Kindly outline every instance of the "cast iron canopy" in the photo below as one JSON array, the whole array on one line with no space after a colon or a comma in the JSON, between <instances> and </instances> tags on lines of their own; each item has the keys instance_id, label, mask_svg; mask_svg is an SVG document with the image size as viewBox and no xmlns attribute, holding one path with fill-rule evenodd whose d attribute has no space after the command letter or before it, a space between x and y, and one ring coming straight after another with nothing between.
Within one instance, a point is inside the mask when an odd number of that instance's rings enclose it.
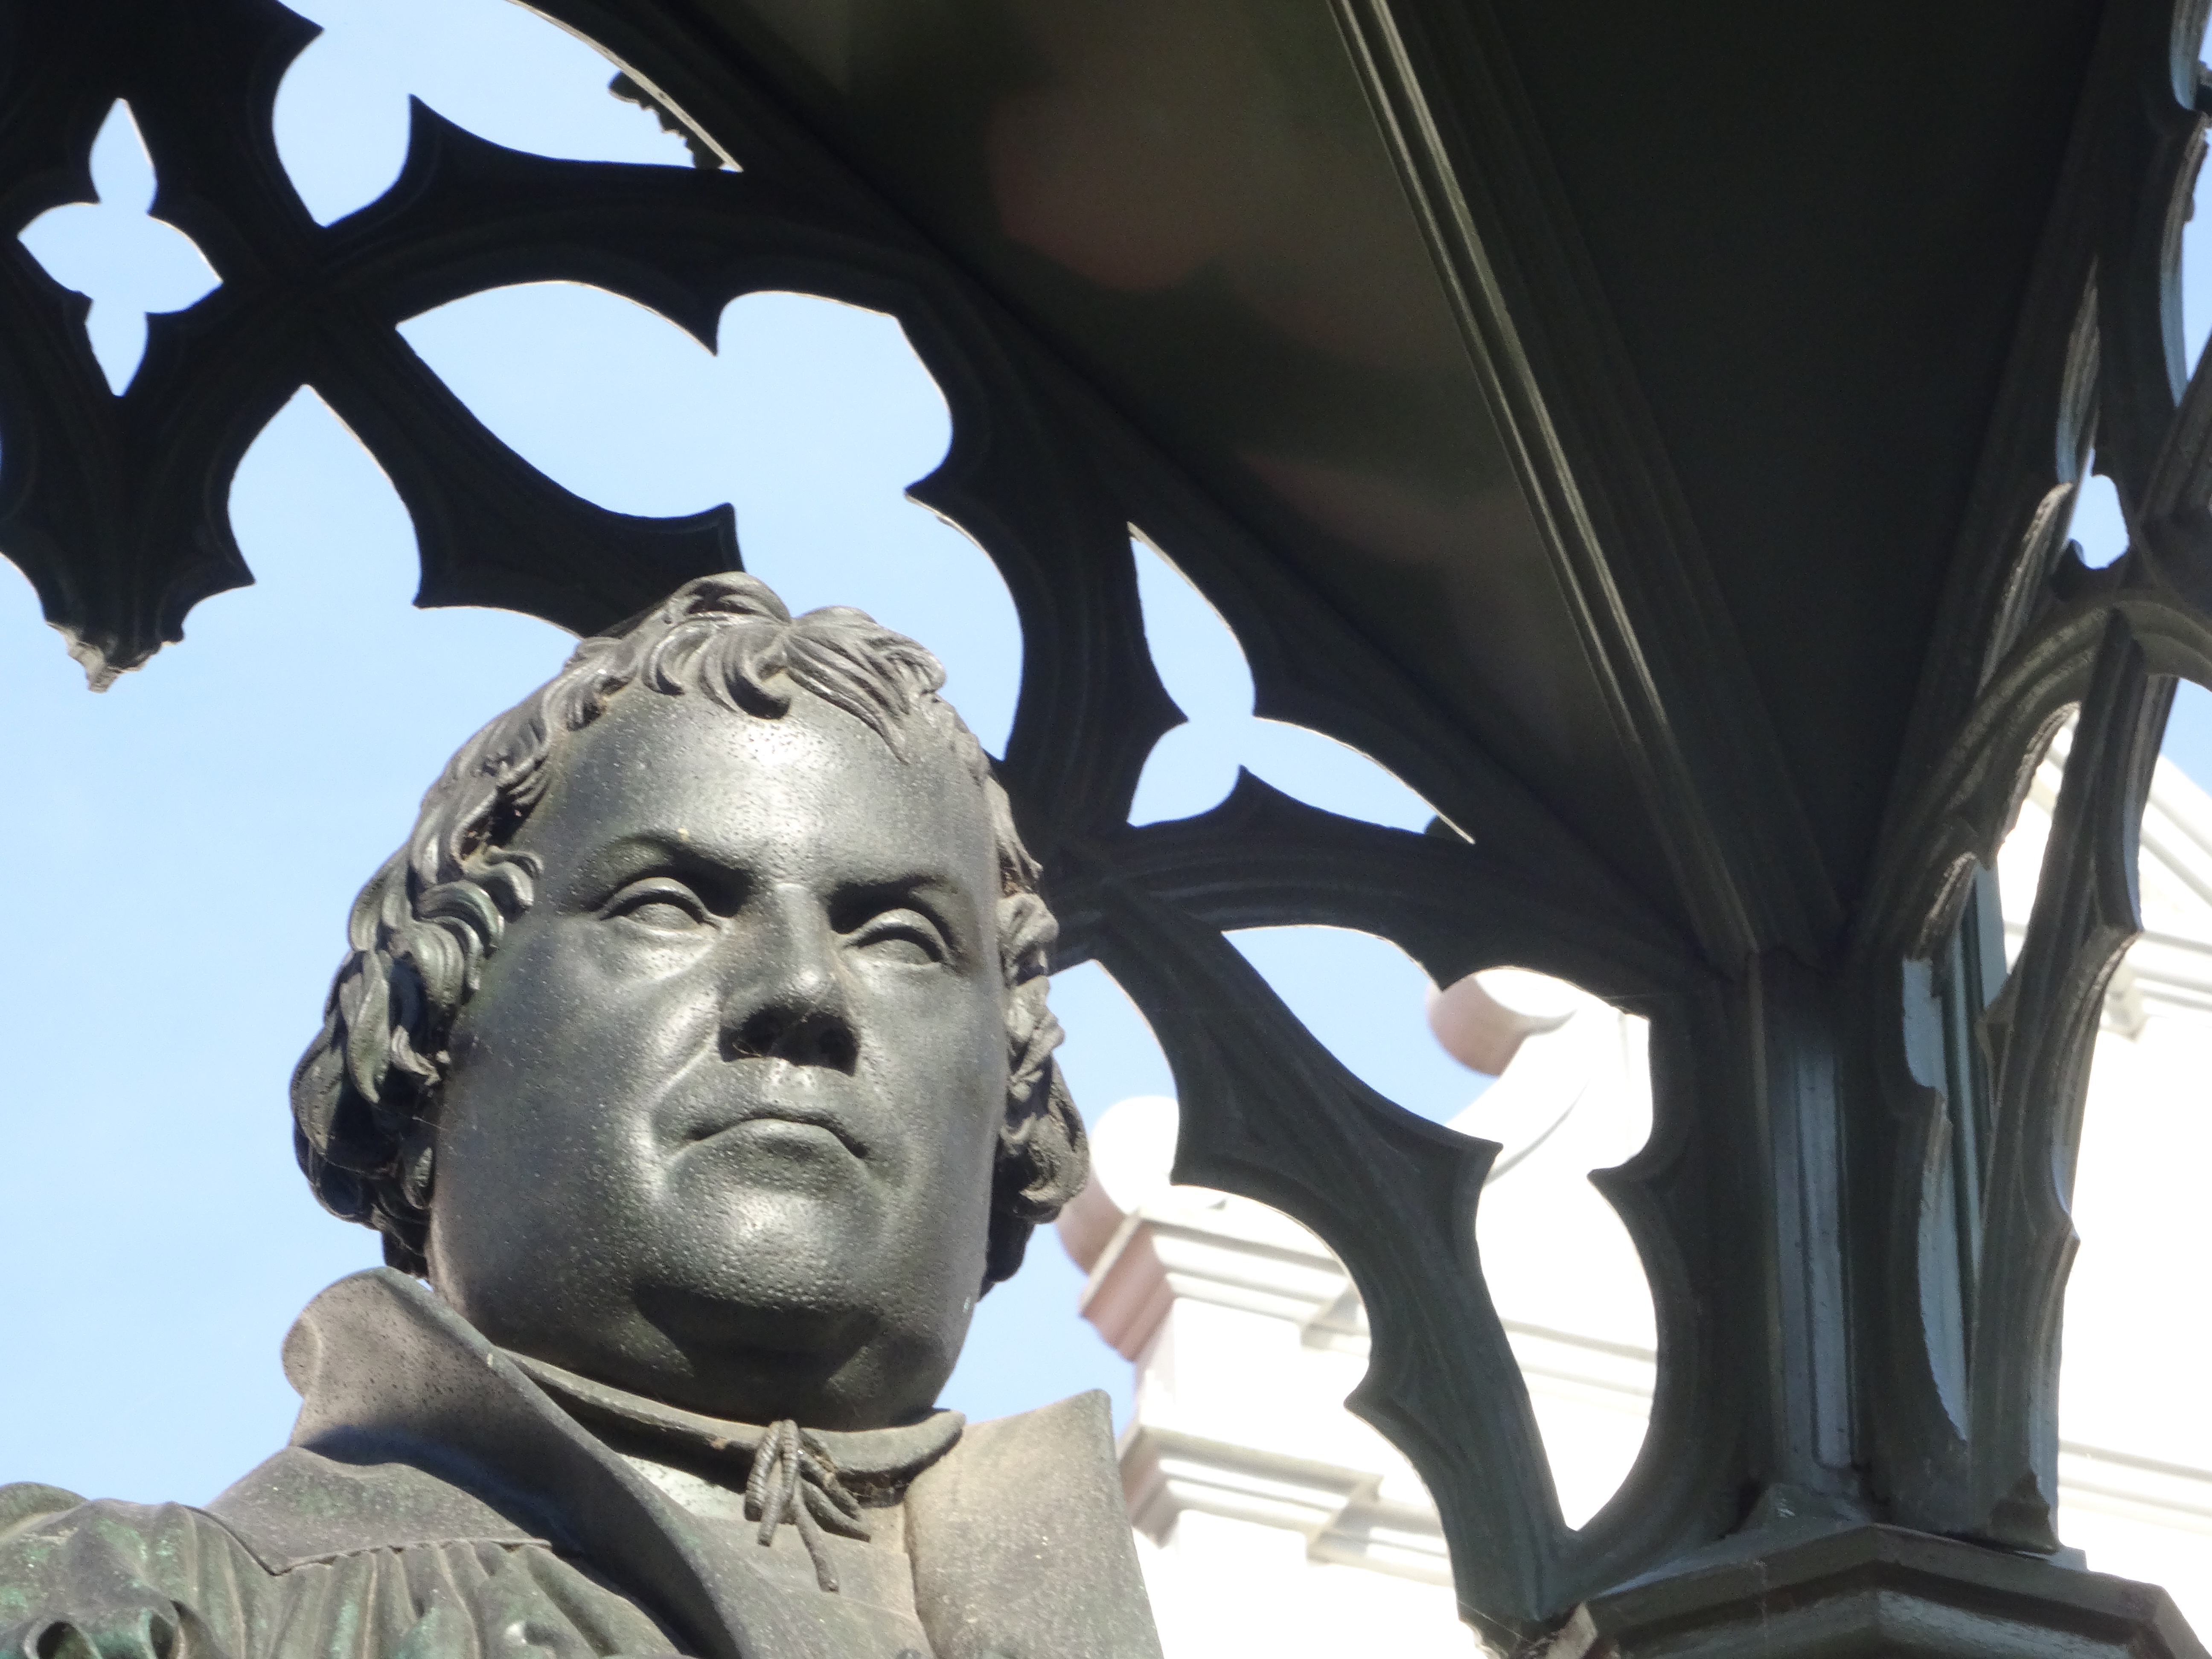
<instances>
[{"instance_id":1,"label":"cast iron canopy","mask_svg":"<svg viewBox=\"0 0 2212 1659\"><path fill-rule=\"evenodd\" d=\"M1243 585L1297 586L1385 660L1425 708L1345 707L1344 663L1308 651L1200 547L1169 547L1241 627L1267 712L1328 726L1387 757L1468 830L1482 815L1405 743L1408 726L1440 720L1529 795L1523 828L1567 835L1718 964L1778 944L1821 961L1846 937L1924 684L1974 642L1935 631L1947 581L1964 594L2014 550L1974 520L1974 491L2018 463L1992 425L2100 45L2094 0L1953 0L1904 12L1381 0L970 0L921 7L864 0L544 0L540 8L599 40L739 166L783 143L768 113L795 123L1120 412L1255 544ZM161 149L162 212L196 234L227 287L177 319L156 319L142 386L119 415L58 386L70 312L16 248L4 544L100 672L143 662L199 598L247 578L218 511L227 471L287 381L378 383L369 398L324 390L386 461L424 532L427 602L507 603L587 629L734 556L726 520L630 521L550 494L433 386L383 325L489 279L517 236L596 193L597 226L545 268L685 308L635 268L671 252L666 186L492 164L428 115L404 187L318 240L242 188L273 163L234 128L307 36L260 4L220 7L173 40L167 7L110 0L65 18L16 14L10 60L38 68L0 115L11 223L83 190L83 143L111 97L129 92ZM32 423L69 432L76 486L31 465ZM468 452L477 487L439 487L437 455ZM511 222L465 224L470 191L501 197ZM713 260L697 222L675 234L696 277ZM163 107L190 64L202 115ZM2103 33L2159 26L2144 8L2121 5ZM443 215L428 237L406 209Z\"/></svg>"},{"instance_id":2,"label":"cast iron canopy","mask_svg":"<svg viewBox=\"0 0 2212 1659\"><path fill-rule=\"evenodd\" d=\"M622 49L685 112L712 111L719 71L765 79L817 133L997 295L1262 541L1286 578L1307 582L1659 907L1719 953L1779 943L1825 956L1866 879L2044 232L2051 220L2102 9L2092 0L1955 0L1901 10L1432 0L1383 9L1347 0L817 5L795 0L553 0L544 8Z\"/></svg>"}]
</instances>

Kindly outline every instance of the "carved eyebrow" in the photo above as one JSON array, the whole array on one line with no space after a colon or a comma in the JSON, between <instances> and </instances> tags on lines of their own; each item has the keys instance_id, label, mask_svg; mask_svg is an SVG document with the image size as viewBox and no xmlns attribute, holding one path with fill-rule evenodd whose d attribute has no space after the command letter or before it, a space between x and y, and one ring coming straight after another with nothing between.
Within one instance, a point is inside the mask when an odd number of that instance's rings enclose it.
<instances>
[{"instance_id":1,"label":"carved eyebrow","mask_svg":"<svg viewBox=\"0 0 2212 1659\"><path fill-rule=\"evenodd\" d=\"M649 875L665 874L710 890L701 896L718 908L735 900L750 878L750 871L717 857L706 848L669 832L653 830L626 835L596 848L579 863L568 887L586 907L603 903L623 885Z\"/></svg>"}]
</instances>

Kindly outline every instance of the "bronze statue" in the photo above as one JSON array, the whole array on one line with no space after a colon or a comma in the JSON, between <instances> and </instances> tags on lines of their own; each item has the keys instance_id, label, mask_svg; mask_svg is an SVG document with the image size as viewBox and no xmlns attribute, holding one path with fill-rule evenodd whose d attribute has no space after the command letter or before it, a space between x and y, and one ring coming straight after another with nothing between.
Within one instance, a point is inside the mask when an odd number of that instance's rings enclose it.
<instances>
[{"instance_id":1,"label":"bronze statue","mask_svg":"<svg viewBox=\"0 0 2212 1659\"><path fill-rule=\"evenodd\" d=\"M988 758L945 702L931 654L849 608L792 617L757 580L732 574L693 581L632 626L583 641L559 677L470 740L426 796L414 833L357 899L324 1025L292 1085L299 1159L325 1206L382 1232L388 1267L341 1280L301 1316L283 1358L304 1403L290 1444L202 1510L91 1503L42 1486L0 1488L0 1659L492 1659L493 1655L1130 1659L1157 1654L1100 1395L975 1427L934 1407L980 1295L1017 1269L1030 1231L1075 1194L1087 1170L1083 1130L1054 1067L1044 956L1056 930Z\"/></svg>"}]
</instances>

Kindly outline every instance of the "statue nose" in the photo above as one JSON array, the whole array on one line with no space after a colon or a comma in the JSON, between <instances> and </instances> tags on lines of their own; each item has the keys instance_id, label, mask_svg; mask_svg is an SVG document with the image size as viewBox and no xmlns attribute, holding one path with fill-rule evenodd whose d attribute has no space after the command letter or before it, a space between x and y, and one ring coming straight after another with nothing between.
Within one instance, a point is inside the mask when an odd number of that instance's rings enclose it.
<instances>
[{"instance_id":1,"label":"statue nose","mask_svg":"<svg viewBox=\"0 0 2212 1659\"><path fill-rule=\"evenodd\" d=\"M850 1073L857 1062L857 1039L842 1012L828 1008L790 1006L779 1003L759 1007L742 1019L730 1035L727 1046L731 1058L773 1058L797 1066L820 1066Z\"/></svg>"},{"instance_id":2,"label":"statue nose","mask_svg":"<svg viewBox=\"0 0 2212 1659\"><path fill-rule=\"evenodd\" d=\"M858 1039L827 920L794 894L781 903L770 902L764 925L732 941L736 957L732 986L724 1005L722 1024L724 1051L728 1058L770 1058L797 1066L820 1066L850 1073L858 1061Z\"/></svg>"}]
</instances>

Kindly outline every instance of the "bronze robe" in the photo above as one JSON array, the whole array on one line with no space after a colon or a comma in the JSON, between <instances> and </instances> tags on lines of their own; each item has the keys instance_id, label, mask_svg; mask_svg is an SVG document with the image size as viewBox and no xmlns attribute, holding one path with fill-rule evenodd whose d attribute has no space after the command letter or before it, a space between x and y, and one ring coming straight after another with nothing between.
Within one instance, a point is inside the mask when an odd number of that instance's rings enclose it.
<instances>
[{"instance_id":1,"label":"bronze robe","mask_svg":"<svg viewBox=\"0 0 2212 1659\"><path fill-rule=\"evenodd\" d=\"M886 1619L861 1599L763 1568L734 1529L676 1503L416 1280L380 1268L339 1281L311 1304L285 1343L284 1368L304 1402L290 1444L204 1509L83 1501L45 1486L0 1487L0 1659L580 1659L680 1653L694 1659L903 1659L893 1632L913 1621ZM1157 1659L1159 1652L1123 1506L1104 1395L1094 1393L995 1422L927 1435L926 1466L885 1497L912 1569L912 1607L934 1659Z\"/></svg>"}]
</instances>

